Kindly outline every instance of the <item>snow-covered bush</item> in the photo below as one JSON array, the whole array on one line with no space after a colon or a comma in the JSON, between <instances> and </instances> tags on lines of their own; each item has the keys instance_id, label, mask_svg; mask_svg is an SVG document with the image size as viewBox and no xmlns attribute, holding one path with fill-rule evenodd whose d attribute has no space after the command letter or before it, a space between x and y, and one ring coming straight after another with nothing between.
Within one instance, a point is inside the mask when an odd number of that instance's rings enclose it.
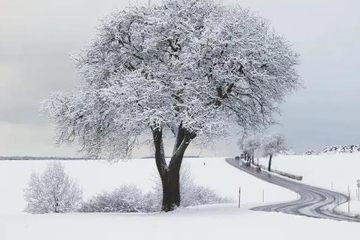
<instances>
[{"instance_id":1,"label":"snow-covered bush","mask_svg":"<svg viewBox=\"0 0 360 240\"><path fill-rule=\"evenodd\" d=\"M188 206L204 205L209 204L230 203L234 203L234 200L230 198L224 198L218 195L213 189L206 187L200 186L196 186L196 184L192 192L193 194L190 195L191 199L192 200L188 202L190 203ZM182 206L186 207L186 204Z\"/></svg>"},{"instance_id":2,"label":"snow-covered bush","mask_svg":"<svg viewBox=\"0 0 360 240\"><path fill-rule=\"evenodd\" d=\"M360 152L360 145L345 145L343 146L327 146L321 151L324 153L349 153Z\"/></svg>"},{"instance_id":3,"label":"snow-covered bush","mask_svg":"<svg viewBox=\"0 0 360 240\"><path fill-rule=\"evenodd\" d=\"M92 198L88 201L84 203L80 210L82 212L138 212L141 210L141 206L143 195L140 189L133 185L129 185L127 186L123 186L114 190L113 192L103 192Z\"/></svg>"},{"instance_id":4,"label":"snow-covered bush","mask_svg":"<svg viewBox=\"0 0 360 240\"><path fill-rule=\"evenodd\" d=\"M305 155L318 155L319 154L318 151L317 151L313 149L311 149L307 150L304 154Z\"/></svg>"},{"instance_id":5,"label":"snow-covered bush","mask_svg":"<svg viewBox=\"0 0 360 240\"><path fill-rule=\"evenodd\" d=\"M159 177L156 177L153 191L145 194L134 185L125 185L111 192L104 192L90 199L89 201L85 202L79 211L82 212L157 212L161 210L162 190L162 186ZM216 194L212 189L196 185L189 169L186 164L183 166L180 172L180 182L181 206L184 207L208 204L225 203L231 203L234 201L228 198L223 198Z\"/></svg>"},{"instance_id":6,"label":"snow-covered bush","mask_svg":"<svg viewBox=\"0 0 360 240\"><path fill-rule=\"evenodd\" d=\"M104 192L90 199L89 201L85 202L79 211L84 212L146 212L150 212L156 209L154 199L155 198L153 194L148 194L144 195L141 190L134 185L125 185L116 189L112 192ZM158 204L160 207L160 202Z\"/></svg>"},{"instance_id":7,"label":"snow-covered bush","mask_svg":"<svg viewBox=\"0 0 360 240\"><path fill-rule=\"evenodd\" d=\"M56 213L76 211L81 206L82 200L82 191L76 181L69 178L65 171L64 166L59 162L48 163L46 170L40 175L34 172L31 175L28 188L24 190L27 205L25 209L26 212L37 214L48 213Z\"/></svg>"},{"instance_id":8,"label":"snow-covered bush","mask_svg":"<svg viewBox=\"0 0 360 240\"><path fill-rule=\"evenodd\" d=\"M162 193L163 192L159 192L151 191L153 192L149 192L144 195L142 201L142 211L145 212L159 212L161 211Z\"/></svg>"}]
</instances>

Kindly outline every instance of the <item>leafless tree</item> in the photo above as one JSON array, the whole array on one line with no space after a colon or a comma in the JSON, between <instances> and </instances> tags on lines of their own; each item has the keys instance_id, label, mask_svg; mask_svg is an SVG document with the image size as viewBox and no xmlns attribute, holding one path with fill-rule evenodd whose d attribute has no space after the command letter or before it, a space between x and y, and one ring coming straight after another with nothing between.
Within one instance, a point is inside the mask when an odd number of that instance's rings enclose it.
<instances>
[{"instance_id":1,"label":"leafless tree","mask_svg":"<svg viewBox=\"0 0 360 240\"><path fill-rule=\"evenodd\" d=\"M76 142L86 154L92 157L107 157L111 159L130 158L132 149L140 144L137 139L139 135L151 135L155 151L155 162L161 178L163 195L162 211L170 211L180 204L180 188L179 173L185 151L193 140L204 146L209 140L222 138L234 131L234 126L241 128L260 128L273 123L273 113L279 111L278 106L285 96L293 91L301 84L295 68L298 62L298 55L292 51L289 43L281 36L277 35L266 20L248 10L235 6L226 6L216 1L208 0L164 0L160 5L132 6L109 15L101 24L97 38L74 58L84 82L81 87L70 93L56 93L43 103L43 109L57 128L57 143ZM167 129L173 133L176 139L169 163L165 161L164 144L164 136Z\"/></svg>"},{"instance_id":2,"label":"leafless tree","mask_svg":"<svg viewBox=\"0 0 360 240\"><path fill-rule=\"evenodd\" d=\"M263 138L262 143L262 145L264 156L269 156L268 169L268 171L271 171L271 167L272 161L273 156L286 150L287 150L285 137L282 135L278 133L274 133L270 135Z\"/></svg>"}]
</instances>

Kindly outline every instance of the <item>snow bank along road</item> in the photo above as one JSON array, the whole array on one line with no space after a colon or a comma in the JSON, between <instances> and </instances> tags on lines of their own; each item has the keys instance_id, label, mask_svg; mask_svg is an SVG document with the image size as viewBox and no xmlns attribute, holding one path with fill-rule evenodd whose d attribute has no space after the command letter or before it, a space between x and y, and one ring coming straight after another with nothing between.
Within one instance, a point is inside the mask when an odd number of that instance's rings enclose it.
<instances>
[{"instance_id":1,"label":"snow bank along road","mask_svg":"<svg viewBox=\"0 0 360 240\"><path fill-rule=\"evenodd\" d=\"M229 164L264 181L286 188L299 194L301 199L293 201L257 207L250 209L256 211L277 212L319 218L329 219L343 221L360 222L360 219L340 214L333 210L339 205L348 201L348 197L340 193L311 186L290 180L280 177L275 176L264 171L258 172L252 167L245 166L241 160L237 161L234 159L225 159Z\"/></svg>"}]
</instances>

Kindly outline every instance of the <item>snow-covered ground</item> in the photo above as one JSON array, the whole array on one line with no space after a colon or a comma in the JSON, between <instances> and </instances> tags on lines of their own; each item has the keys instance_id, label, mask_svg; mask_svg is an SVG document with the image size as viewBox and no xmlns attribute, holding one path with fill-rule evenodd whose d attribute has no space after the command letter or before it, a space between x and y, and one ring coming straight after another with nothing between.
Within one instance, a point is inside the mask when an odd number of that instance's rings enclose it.
<instances>
[{"instance_id":1,"label":"snow-covered ground","mask_svg":"<svg viewBox=\"0 0 360 240\"><path fill-rule=\"evenodd\" d=\"M238 189L240 186L242 190L241 202L244 208L263 203L262 195L264 190L264 199L265 203L291 200L296 199L297 195L292 192L276 186L267 183L252 177L234 168L225 162L223 158L195 159L185 159L183 164L189 168L194 180L198 185L210 187L222 197L228 197L237 201L238 197ZM86 199L105 190L112 190L124 184L134 184L145 192L152 190L157 177L157 173L154 160L150 159L135 159L127 162L122 161L114 163L110 163L106 161L62 161L70 177L77 179L84 192L84 198ZM41 172L44 170L48 161L43 160L41 161L0 161L0 191L2 196L0 199L0 215L4 214L21 213L25 206L23 195L23 189L27 187L29 178L32 171Z\"/></svg>"},{"instance_id":2,"label":"snow-covered ground","mask_svg":"<svg viewBox=\"0 0 360 240\"><path fill-rule=\"evenodd\" d=\"M357 180L360 180L360 153L346 153L342 154L323 154L306 156L308 155L295 155L277 156L273 158L272 164L272 168L275 169L303 176L303 182L312 185L348 194L348 190L350 190L351 201L350 204L350 210L355 214L360 214L360 203L357 199ZM338 208L340 211L347 212L348 210L348 205L344 204ZM260 163L267 166L268 159L260 159Z\"/></svg>"},{"instance_id":3,"label":"snow-covered ground","mask_svg":"<svg viewBox=\"0 0 360 240\"><path fill-rule=\"evenodd\" d=\"M275 213L254 212L247 210L240 210L233 206L222 205L224 206L208 206L185 209L169 214L61 214L12 216L4 218L0 216L0 240L22 240L26 239L35 240L77 240L81 239L92 240L111 240L120 239L143 240L161 239L184 240L195 240L204 239L208 240L231 239L243 239L262 240L266 239L287 240L321 239L334 240L346 238L357 239L359 232L359 225L355 223L340 222L328 220L322 220Z\"/></svg>"},{"instance_id":4,"label":"snow-covered ground","mask_svg":"<svg viewBox=\"0 0 360 240\"><path fill-rule=\"evenodd\" d=\"M307 218L276 213L255 212L247 210L251 206L262 204L262 194L264 189L266 203L278 201L293 200L298 196L294 193L261 181L246 174L230 166L221 158L213 159L186 159L185 163L190 169L197 184L210 187L223 197L230 197L237 201L238 193L238 187L242 186L242 206L239 210L236 204L204 206L181 209L171 213L139 214L91 214L79 213L34 215L22 213L24 205L22 189L26 187L31 171L41 171L45 168L47 161L0 161L0 240L18 240L29 239L44 240L85 239L89 240L108 239L207 239L217 239L240 238L289 240L322 238L330 240L346 237L356 237L359 232L359 224ZM134 184L146 191L151 191L156 173L154 160L146 159L110 164L104 161L64 161L67 173L78 180L84 191L85 199L104 190L111 190L123 184Z\"/></svg>"},{"instance_id":5,"label":"snow-covered ground","mask_svg":"<svg viewBox=\"0 0 360 240\"><path fill-rule=\"evenodd\" d=\"M354 216L359 218L360 216L360 201L359 201L356 199L352 199L350 202L350 206L346 203L339 206L336 210L339 212L349 215ZM349 210L350 208L350 212L348 212Z\"/></svg>"}]
</instances>

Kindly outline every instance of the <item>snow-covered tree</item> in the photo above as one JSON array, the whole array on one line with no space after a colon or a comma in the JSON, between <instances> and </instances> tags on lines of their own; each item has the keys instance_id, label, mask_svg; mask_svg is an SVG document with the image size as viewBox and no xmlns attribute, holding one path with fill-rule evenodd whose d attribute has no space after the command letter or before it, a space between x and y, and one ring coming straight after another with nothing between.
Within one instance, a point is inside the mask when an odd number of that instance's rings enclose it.
<instances>
[{"instance_id":1,"label":"snow-covered tree","mask_svg":"<svg viewBox=\"0 0 360 240\"><path fill-rule=\"evenodd\" d=\"M75 57L75 61L83 80L83 85L71 93L56 93L43 103L43 110L57 127L57 143L74 142L81 146L81 150L92 157L107 157L113 159L129 158L133 148L139 145L138 136L151 133L154 146L156 165L162 180L163 190L162 211L170 211L180 204L179 171L185 151L191 142L206 143L211 139L220 139L234 131L234 125L243 128L259 128L273 123L273 113L278 111L278 105L283 99L285 95L290 93L301 84L295 68L298 62L298 55L292 51L289 43L274 32L266 20L248 10L235 6L227 6L211 0L164 0L160 5L134 6L113 13L103 20L96 39ZM166 130L170 130L175 136L174 148L169 165L165 160L163 140Z\"/></svg>"},{"instance_id":2,"label":"snow-covered tree","mask_svg":"<svg viewBox=\"0 0 360 240\"><path fill-rule=\"evenodd\" d=\"M360 152L360 145L340 145L338 146L327 146L321 151L324 153L347 153Z\"/></svg>"},{"instance_id":3,"label":"snow-covered tree","mask_svg":"<svg viewBox=\"0 0 360 240\"><path fill-rule=\"evenodd\" d=\"M269 156L268 169L268 171L271 171L271 167L272 161L273 156L287 150L285 137L282 135L278 133L274 133L267 136L262 139L262 147L264 156Z\"/></svg>"},{"instance_id":4,"label":"snow-covered tree","mask_svg":"<svg viewBox=\"0 0 360 240\"><path fill-rule=\"evenodd\" d=\"M246 155L249 159L254 165L255 152L260 148L261 144L261 140L257 136L253 135L248 135L250 136L244 136L238 143L240 148Z\"/></svg>"},{"instance_id":5,"label":"snow-covered tree","mask_svg":"<svg viewBox=\"0 0 360 240\"><path fill-rule=\"evenodd\" d=\"M48 163L46 170L40 175L34 172L31 175L28 188L24 190L27 205L25 209L26 212L38 214L47 213L57 213L74 211L81 207L82 199L82 191L76 181L70 179L68 175L65 172L64 166L58 162Z\"/></svg>"},{"instance_id":6,"label":"snow-covered tree","mask_svg":"<svg viewBox=\"0 0 360 240\"><path fill-rule=\"evenodd\" d=\"M303 154L306 155L318 155L319 153L319 152L313 149L309 149Z\"/></svg>"}]
</instances>

